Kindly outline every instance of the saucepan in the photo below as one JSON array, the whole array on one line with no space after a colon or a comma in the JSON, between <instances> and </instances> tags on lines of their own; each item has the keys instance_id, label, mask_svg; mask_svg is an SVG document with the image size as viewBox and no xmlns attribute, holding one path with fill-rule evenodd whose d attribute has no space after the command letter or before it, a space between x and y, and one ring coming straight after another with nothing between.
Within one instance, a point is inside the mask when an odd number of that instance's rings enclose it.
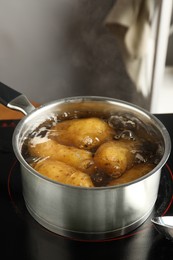
<instances>
[{"instance_id":1,"label":"saucepan","mask_svg":"<svg viewBox=\"0 0 173 260\"><path fill-rule=\"evenodd\" d=\"M137 106L127 102L107 97L91 96L84 96L70 97L53 101L36 108L29 102L26 96L7 86L1 83L0 88L1 103L10 108L22 111L25 115L15 128L12 141L14 152L21 166L21 172L23 195L26 206L33 218L40 224L47 229L57 234L75 239L86 240L97 240L108 239L125 234L135 229L143 223L150 215L157 199L160 180L161 170L170 155L171 147L171 143L169 133L163 124L153 115L147 111ZM136 118L146 126L150 126L148 132L156 133L161 153L161 158L154 168L145 175L129 182L110 186L92 187L83 187L65 184L49 179L38 172L26 161L22 153L22 148L27 136L31 133L40 125L47 120L57 117L57 115L64 116L77 113L81 114L86 113L90 115L104 115L104 117L111 117L115 115L130 115Z\"/></svg>"}]
</instances>

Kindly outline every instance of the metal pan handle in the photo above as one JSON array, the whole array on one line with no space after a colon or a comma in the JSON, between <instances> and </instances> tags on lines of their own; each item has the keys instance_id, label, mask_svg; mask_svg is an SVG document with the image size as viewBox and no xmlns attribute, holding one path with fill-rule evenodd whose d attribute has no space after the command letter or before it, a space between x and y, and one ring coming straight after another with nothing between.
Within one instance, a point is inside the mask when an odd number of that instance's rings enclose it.
<instances>
[{"instance_id":1,"label":"metal pan handle","mask_svg":"<svg viewBox=\"0 0 173 260\"><path fill-rule=\"evenodd\" d=\"M8 86L0 82L0 103L9 108L20 111L24 114L26 115L35 109L35 108L26 97L26 96Z\"/></svg>"}]
</instances>

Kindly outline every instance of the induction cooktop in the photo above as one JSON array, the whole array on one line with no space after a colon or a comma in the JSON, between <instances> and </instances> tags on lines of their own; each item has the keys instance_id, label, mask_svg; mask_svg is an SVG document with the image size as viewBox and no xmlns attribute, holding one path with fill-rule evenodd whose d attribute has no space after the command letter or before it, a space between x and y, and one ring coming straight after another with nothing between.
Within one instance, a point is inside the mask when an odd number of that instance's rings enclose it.
<instances>
[{"instance_id":1,"label":"induction cooktop","mask_svg":"<svg viewBox=\"0 0 173 260\"><path fill-rule=\"evenodd\" d=\"M18 122L15 120L8 120L6 121L0 121L0 160L1 164L0 171L0 203L1 211L0 215L1 235L1 254L5 257L2 259L35 259L39 260L50 259L97 259L101 258L112 259L126 259L130 260L157 259L172 259L173 255L173 242L164 238L161 234L159 234L151 222L152 216L169 215L173 215L173 167L172 152L168 161L165 165L162 170L158 196L155 206L152 213L144 223L137 229L123 236L113 238L105 240L93 241L85 241L77 240L61 236L51 232L46 229L34 220L27 210L23 199L22 190L20 170L20 166L13 152L11 141L14 129ZM170 134L173 141L173 126L171 122L173 121L173 114L163 114L161 115L156 115L164 124L167 128Z\"/></svg>"}]
</instances>

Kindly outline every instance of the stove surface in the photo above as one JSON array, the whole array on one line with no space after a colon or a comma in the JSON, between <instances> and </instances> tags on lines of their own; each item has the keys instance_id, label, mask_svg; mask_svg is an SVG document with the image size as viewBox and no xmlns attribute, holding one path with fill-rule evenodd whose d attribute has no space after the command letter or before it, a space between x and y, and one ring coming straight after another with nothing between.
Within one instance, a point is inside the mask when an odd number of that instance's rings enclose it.
<instances>
[{"instance_id":1,"label":"stove surface","mask_svg":"<svg viewBox=\"0 0 173 260\"><path fill-rule=\"evenodd\" d=\"M112 259L140 260L149 259L172 259L173 251L173 242L166 239L156 231L151 222L151 217L158 215L173 215L173 175L172 171L173 169L172 152L167 163L162 170L161 179L158 196L154 210L146 221L138 228L132 232L124 236L102 241L79 241L60 236L49 231L36 222L26 209L23 198L20 171L20 166L14 155L11 144L13 131L18 121L0 121L0 160L1 164L0 177L0 201L1 211L0 215L1 235L1 254L4 255L4 259L30 259L34 260L55 259L97 259L101 258ZM168 130L173 141L173 127L172 123L173 119L173 114L156 115L164 124Z\"/></svg>"}]
</instances>

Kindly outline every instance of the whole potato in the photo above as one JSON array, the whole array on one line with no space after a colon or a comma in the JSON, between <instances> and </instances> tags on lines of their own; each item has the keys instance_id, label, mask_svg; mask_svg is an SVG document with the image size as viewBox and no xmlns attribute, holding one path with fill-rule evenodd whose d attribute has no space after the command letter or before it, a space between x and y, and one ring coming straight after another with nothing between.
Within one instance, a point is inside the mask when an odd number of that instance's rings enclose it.
<instances>
[{"instance_id":1,"label":"whole potato","mask_svg":"<svg viewBox=\"0 0 173 260\"><path fill-rule=\"evenodd\" d=\"M134 161L134 155L131 151L131 142L126 142L119 140L115 141L110 141L103 144L98 148L95 154L94 158L94 162L98 169L103 172L115 178L116 178L120 177L123 173L133 165Z\"/></svg>"},{"instance_id":2,"label":"whole potato","mask_svg":"<svg viewBox=\"0 0 173 260\"><path fill-rule=\"evenodd\" d=\"M51 179L61 183L77 186L86 187L93 187L93 184L91 180L89 175L78 170L73 167L66 164L62 162L48 158L42 160L37 162L34 166L34 169L40 173L41 174Z\"/></svg>"},{"instance_id":3,"label":"whole potato","mask_svg":"<svg viewBox=\"0 0 173 260\"><path fill-rule=\"evenodd\" d=\"M32 138L28 144L28 150L31 156L44 158L42 157L49 157L56 160L61 161L76 168L76 169L80 170L89 174L92 173L93 169L93 163L94 165L92 154L91 152L73 147L62 145L58 143L54 140L49 139L44 142L37 143L33 140L36 138Z\"/></svg>"},{"instance_id":4,"label":"whole potato","mask_svg":"<svg viewBox=\"0 0 173 260\"><path fill-rule=\"evenodd\" d=\"M148 173L149 172L153 169L154 169L155 165L154 164L146 163L142 163L140 164L134 165L131 169L127 170L122 176L116 179L113 179L108 185L108 186L112 186L117 185L128 183L132 181L136 180L141 177Z\"/></svg>"},{"instance_id":5,"label":"whole potato","mask_svg":"<svg viewBox=\"0 0 173 260\"><path fill-rule=\"evenodd\" d=\"M78 148L83 149L90 150L97 147L104 142L112 139L115 134L115 130L112 129L104 120L97 118L92 117L92 118L73 119L61 122L52 127L50 131L50 137L53 138L60 143L66 145L74 146Z\"/></svg>"}]
</instances>

